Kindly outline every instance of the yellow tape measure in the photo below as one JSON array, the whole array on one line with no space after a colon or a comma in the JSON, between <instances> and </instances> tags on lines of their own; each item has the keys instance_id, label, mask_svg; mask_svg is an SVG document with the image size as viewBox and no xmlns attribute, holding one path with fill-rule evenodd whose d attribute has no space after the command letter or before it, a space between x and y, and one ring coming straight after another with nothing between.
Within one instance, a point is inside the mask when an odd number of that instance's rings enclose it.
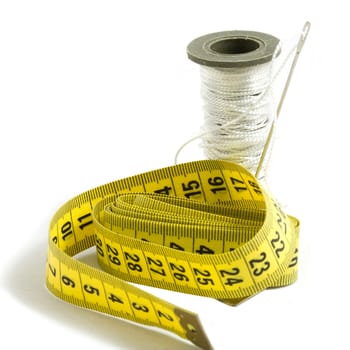
<instances>
[{"instance_id":1,"label":"yellow tape measure","mask_svg":"<svg viewBox=\"0 0 350 350\"><path fill-rule=\"evenodd\" d=\"M191 341L199 347L206 350L212 349L198 318L195 314L165 301L132 285L128 281L170 290L214 298L233 306L267 288L285 286L295 281L297 274L297 259L299 228L298 219L285 215L277 203L247 170L238 165L223 161L206 160L177 165L116 181L78 195L60 208L53 218L50 227L46 277L47 287L54 295L73 304L148 325L160 327ZM85 264L72 257L95 245L102 271Z\"/></svg>"}]
</instances>

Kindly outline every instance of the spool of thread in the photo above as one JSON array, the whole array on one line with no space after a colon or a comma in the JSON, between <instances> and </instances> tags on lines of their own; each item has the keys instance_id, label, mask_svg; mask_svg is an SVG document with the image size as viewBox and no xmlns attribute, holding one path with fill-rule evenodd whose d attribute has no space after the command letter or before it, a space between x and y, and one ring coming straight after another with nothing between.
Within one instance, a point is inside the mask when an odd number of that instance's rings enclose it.
<instances>
[{"instance_id":1,"label":"spool of thread","mask_svg":"<svg viewBox=\"0 0 350 350\"><path fill-rule=\"evenodd\" d=\"M255 173L273 120L276 114L272 93L272 84L273 76L272 71L274 58L278 56L280 49L280 40L271 35L259 32L247 31L225 31L202 36L192 41L187 48L188 58L201 66L201 93L204 104L204 123L200 135L205 155L207 159L220 159L235 162L247 168L250 172ZM263 179L265 166L263 166L259 177Z\"/></svg>"}]
</instances>

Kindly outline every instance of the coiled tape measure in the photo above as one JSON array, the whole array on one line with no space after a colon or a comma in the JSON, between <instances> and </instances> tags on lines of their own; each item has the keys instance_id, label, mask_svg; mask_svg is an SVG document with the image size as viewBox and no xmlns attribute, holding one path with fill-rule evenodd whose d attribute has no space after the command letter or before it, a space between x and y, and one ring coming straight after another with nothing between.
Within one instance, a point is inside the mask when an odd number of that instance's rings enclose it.
<instances>
[{"instance_id":1,"label":"coiled tape measure","mask_svg":"<svg viewBox=\"0 0 350 350\"><path fill-rule=\"evenodd\" d=\"M267 288L284 286L296 281L299 226L298 220L285 214L277 203L248 171L236 164L224 161L204 160L177 165L149 172L110 183L78 195L60 208L53 218L50 227L46 277L47 288L56 296L73 304L140 323L159 327L177 334L205 350L213 349L196 315L175 305L171 304L128 283L133 282L180 292L215 298L230 305L235 305ZM95 245L102 271L84 264L72 256Z\"/></svg>"}]
</instances>

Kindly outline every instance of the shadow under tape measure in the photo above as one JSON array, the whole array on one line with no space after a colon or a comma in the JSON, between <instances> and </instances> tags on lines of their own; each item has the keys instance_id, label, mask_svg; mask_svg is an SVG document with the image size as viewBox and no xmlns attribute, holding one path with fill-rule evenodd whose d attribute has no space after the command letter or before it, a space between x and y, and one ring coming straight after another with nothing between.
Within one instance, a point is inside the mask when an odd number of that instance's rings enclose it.
<instances>
[{"instance_id":1,"label":"shadow under tape measure","mask_svg":"<svg viewBox=\"0 0 350 350\"><path fill-rule=\"evenodd\" d=\"M169 333L163 333L158 329L141 325L82 308L77 312L76 308L64 302L48 293L45 284L45 263L47 252L47 239L40 239L30 247L22 247L17 259L8 267L2 282L3 286L10 294L27 307L36 311L50 319L75 329L78 337L80 332L85 333L80 338L82 348L86 348L92 336L100 338L101 344L107 343L107 346L113 345L123 349L137 350L141 349L158 350L162 349L183 350L191 350L196 347ZM48 223L44 222L33 237L46 237ZM95 251L80 258L85 262L94 265ZM36 346L47 345L47 337L33 337ZM43 335L39 327L38 334ZM55 327L54 321L51 328ZM91 331L93 324L93 333Z\"/></svg>"}]
</instances>

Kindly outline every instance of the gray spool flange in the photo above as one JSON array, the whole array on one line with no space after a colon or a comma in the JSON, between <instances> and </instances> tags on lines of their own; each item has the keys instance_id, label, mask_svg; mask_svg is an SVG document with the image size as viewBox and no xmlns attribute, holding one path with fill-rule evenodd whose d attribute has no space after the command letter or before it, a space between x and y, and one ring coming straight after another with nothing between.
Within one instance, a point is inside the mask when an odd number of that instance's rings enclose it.
<instances>
[{"instance_id":1,"label":"gray spool flange","mask_svg":"<svg viewBox=\"0 0 350 350\"><path fill-rule=\"evenodd\" d=\"M236 67L245 67L257 65L271 61L276 54L279 46L279 39L271 35L259 32L249 31L225 31L223 32L213 33L202 36L195 39L188 45L187 52L189 59L201 65L213 67L229 68Z\"/></svg>"}]
</instances>

